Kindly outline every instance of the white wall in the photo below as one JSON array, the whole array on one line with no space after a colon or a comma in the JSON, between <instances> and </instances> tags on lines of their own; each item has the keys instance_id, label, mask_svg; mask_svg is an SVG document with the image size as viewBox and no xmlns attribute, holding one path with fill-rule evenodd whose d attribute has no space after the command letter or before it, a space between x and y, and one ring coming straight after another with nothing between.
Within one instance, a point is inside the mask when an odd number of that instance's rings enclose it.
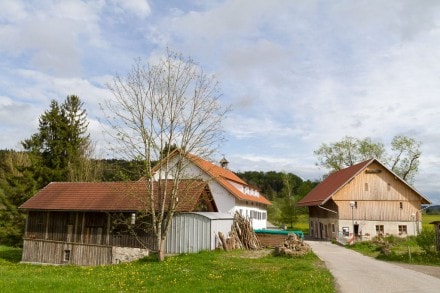
<instances>
[{"instance_id":1,"label":"white wall","mask_svg":"<svg viewBox=\"0 0 440 293\"><path fill-rule=\"evenodd\" d=\"M224 213L228 213L232 215L237 211L243 210L243 215L247 215L250 220L251 211L262 213L264 213L264 218L260 219L251 219L251 223L254 229L265 229L267 225L267 211L265 206L260 206L256 203L237 200L235 196L233 195L215 180L197 166L195 164L189 163L185 169L185 175L184 177L204 180L208 182L210 189L219 212ZM243 192L243 188L242 185L231 181L227 181L240 191ZM245 193L258 197L260 193L256 190L251 190L247 189Z\"/></svg>"},{"instance_id":2,"label":"white wall","mask_svg":"<svg viewBox=\"0 0 440 293\"><path fill-rule=\"evenodd\" d=\"M266 209L263 209L255 206L251 206L247 205L245 203L243 204L237 204L234 209L233 213L237 212L251 221L252 227L255 229L266 229L267 225L267 213ZM259 214L261 218L262 219L258 219L258 218L255 213L261 213Z\"/></svg>"}]
</instances>

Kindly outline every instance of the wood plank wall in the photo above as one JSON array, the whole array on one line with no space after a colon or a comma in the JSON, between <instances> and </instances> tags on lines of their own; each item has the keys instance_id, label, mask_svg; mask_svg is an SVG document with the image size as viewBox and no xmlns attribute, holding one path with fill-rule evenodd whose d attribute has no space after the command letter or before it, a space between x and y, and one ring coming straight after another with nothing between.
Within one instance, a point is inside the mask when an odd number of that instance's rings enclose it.
<instances>
[{"instance_id":1,"label":"wood plank wall","mask_svg":"<svg viewBox=\"0 0 440 293\"><path fill-rule=\"evenodd\" d=\"M31 240L25 239L23 245L23 251L22 262L40 263L61 264L90 265L96 265L111 264L112 260L112 248L107 246L103 246L83 244L67 244L63 242L43 240L37 240L33 239ZM65 251L68 250L70 258L67 262L65 259Z\"/></svg>"},{"instance_id":2,"label":"wood plank wall","mask_svg":"<svg viewBox=\"0 0 440 293\"><path fill-rule=\"evenodd\" d=\"M370 171L364 171L356 176L352 181L347 184L332 197L338 207L340 219L352 219L352 209L350 206L350 201L355 201L357 205L353 210L353 217L358 220L398 221L411 221L411 214L419 215L418 211L421 206L421 199L413 190L404 184L392 174L378 164L374 163L366 169ZM375 171L380 169L380 172ZM420 215L418 219L420 221Z\"/></svg>"},{"instance_id":3,"label":"wood plank wall","mask_svg":"<svg viewBox=\"0 0 440 293\"><path fill-rule=\"evenodd\" d=\"M140 248L148 248L154 251L156 246L153 236L149 235L142 229L138 229L135 236L127 228L112 224L111 215L107 213L91 212L57 212L35 211L28 212L27 229L25 232L25 239L34 239L54 241L60 241L68 243L76 243L113 246ZM131 213L127 213L126 217L130 217Z\"/></svg>"}]
</instances>

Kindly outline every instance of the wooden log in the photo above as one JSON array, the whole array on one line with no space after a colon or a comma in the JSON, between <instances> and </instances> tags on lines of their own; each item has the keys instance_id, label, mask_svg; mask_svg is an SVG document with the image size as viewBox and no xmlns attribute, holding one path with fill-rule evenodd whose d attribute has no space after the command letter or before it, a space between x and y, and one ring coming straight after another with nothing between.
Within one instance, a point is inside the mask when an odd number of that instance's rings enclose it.
<instances>
[{"instance_id":1,"label":"wooden log","mask_svg":"<svg viewBox=\"0 0 440 293\"><path fill-rule=\"evenodd\" d=\"M225 237L223 233L222 232L218 232L218 234L222 244L224 250L226 251L230 250L228 248L228 245Z\"/></svg>"}]
</instances>

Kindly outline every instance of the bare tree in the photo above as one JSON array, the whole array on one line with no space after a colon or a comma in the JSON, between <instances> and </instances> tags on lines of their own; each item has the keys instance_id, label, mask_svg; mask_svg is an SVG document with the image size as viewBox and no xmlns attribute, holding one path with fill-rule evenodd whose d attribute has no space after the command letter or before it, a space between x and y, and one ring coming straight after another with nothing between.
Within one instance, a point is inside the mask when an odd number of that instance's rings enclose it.
<instances>
[{"instance_id":1,"label":"bare tree","mask_svg":"<svg viewBox=\"0 0 440 293\"><path fill-rule=\"evenodd\" d=\"M95 150L95 145L90 139L81 143L79 147L79 155L75 159L75 161L68 163L67 181L72 182L91 182L98 181L102 177L103 169L102 162L98 160L94 160L92 156L96 153Z\"/></svg>"},{"instance_id":2,"label":"bare tree","mask_svg":"<svg viewBox=\"0 0 440 293\"><path fill-rule=\"evenodd\" d=\"M116 76L108 87L113 95L113 99L107 100L103 106L107 121L111 127L110 133L115 139L114 150L127 159L140 161L149 198L145 200L144 212L150 215L152 228L158 250L158 260L164 259L167 231L179 201L177 186L185 176L185 169L187 165L186 156L190 153L206 159L215 151L223 137L222 122L228 110L220 105L219 100L220 93L218 83L214 77L207 74L190 58L185 58L181 55L167 50L166 55L154 64L144 64L138 59L126 77ZM161 163L153 170L153 164L162 158ZM155 197L154 188L157 188L158 197ZM179 151L170 155L177 146Z\"/></svg>"}]
</instances>

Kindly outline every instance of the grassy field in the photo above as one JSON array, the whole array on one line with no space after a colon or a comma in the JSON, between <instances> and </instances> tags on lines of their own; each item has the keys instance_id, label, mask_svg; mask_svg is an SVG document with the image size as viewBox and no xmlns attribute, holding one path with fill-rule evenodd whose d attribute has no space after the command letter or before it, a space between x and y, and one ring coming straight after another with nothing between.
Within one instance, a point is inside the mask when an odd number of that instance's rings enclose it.
<instances>
[{"instance_id":1,"label":"grassy field","mask_svg":"<svg viewBox=\"0 0 440 293\"><path fill-rule=\"evenodd\" d=\"M440 266L440 254L432 253L425 253L418 244L415 237L411 236L406 238L392 237L386 238L387 246L390 250L390 254L384 254L382 249L385 243L381 243L372 241L357 243L349 248L357 251L365 255L384 260L425 265L431 265ZM433 225L428 223L435 221L440 221L440 215L423 215L422 230L425 231L431 231L434 229Z\"/></svg>"},{"instance_id":2,"label":"grassy field","mask_svg":"<svg viewBox=\"0 0 440 293\"><path fill-rule=\"evenodd\" d=\"M309 225L308 220L309 222L309 218L308 214L299 214L297 220L293 223L293 227L288 226L287 228L290 230L301 230L306 235L308 235L309 231Z\"/></svg>"},{"instance_id":3,"label":"grassy field","mask_svg":"<svg viewBox=\"0 0 440 293\"><path fill-rule=\"evenodd\" d=\"M430 223L434 221L440 221L440 215L431 215L423 214L422 219L422 229L425 230L423 229L433 230L434 228L435 227L431 224Z\"/></svg>"},{"instance_id":4,"label":"grassy field","mask_svg":"<svg viewBox=\"0 0 440 293\"><path fill-rule=\"evenodd\" d=\"M134 263L94 267L56 266L19 264L21 249L0 246L0 292L95 292L99 291L112 292L239 292L335 292L333 278L323 264L313 253L301 258L276 257L269 255L257 258L255 253L246 251L222 252L224 251L205 252L169 257L161 263L148 259L141 260Z\"/></svg>"}]
</instances>

